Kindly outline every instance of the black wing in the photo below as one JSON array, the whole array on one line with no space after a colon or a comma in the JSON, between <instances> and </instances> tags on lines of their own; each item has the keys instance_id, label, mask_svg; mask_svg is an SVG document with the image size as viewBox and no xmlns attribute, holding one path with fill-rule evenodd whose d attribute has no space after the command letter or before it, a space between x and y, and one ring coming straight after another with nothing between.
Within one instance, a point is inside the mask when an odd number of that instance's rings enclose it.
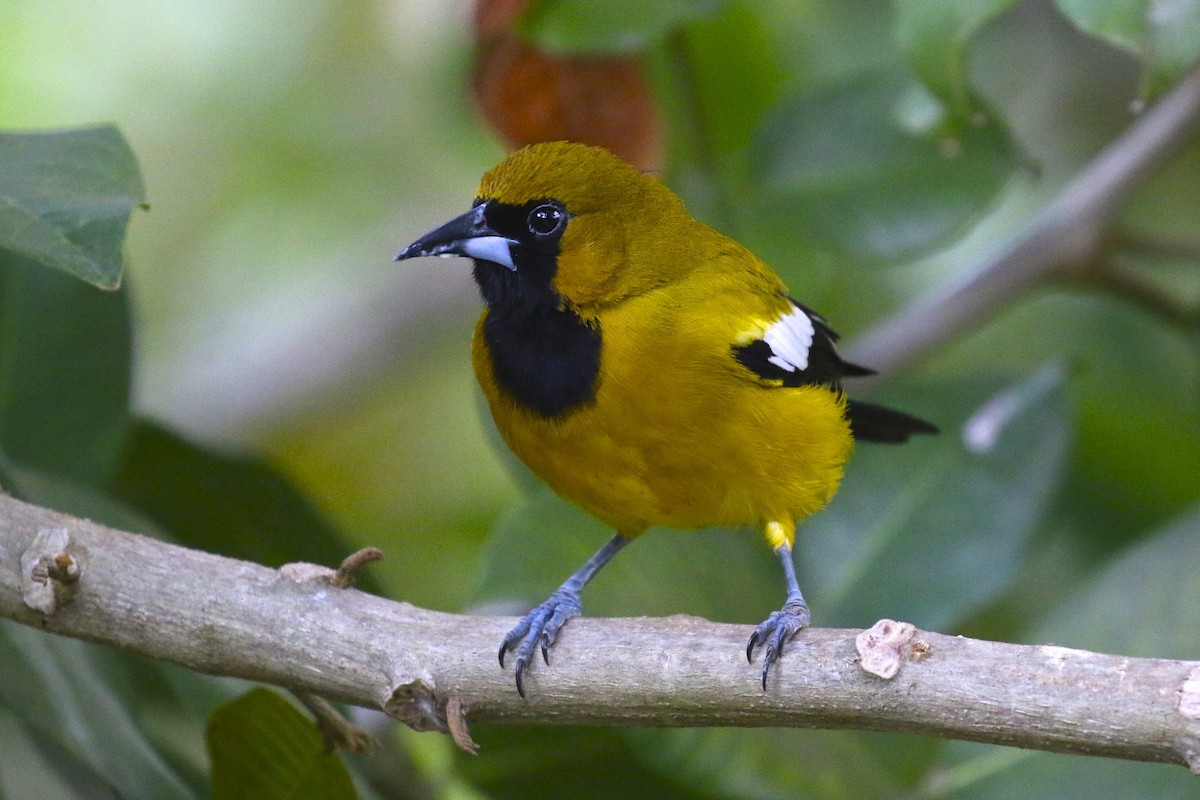
<instances>
[{"instance_id":1,"label":"black wing","mask_svg":"<svg viewBox=\"0 0 1200 800\"><path fill-rule=\"evenodd\" d=\"M914 434L935 434L939 432L937 427L912 415L876 404L853 399L848 401L847 416L855 440L889 443L904 443Z\"/></svg>"},{"instance_id":2,"label":"black wing","mask_svg":"<svg viewBox=\"0 0 1200 800\"><path fill-rule=\"evenodd\" d=\"M776 322L773 328L803 328L805 319L811 330L811 342L805 347L806 352L798 354L794 350L781 352L765 339L758 339L746 345L735 345L732 350L737 360L761 378L780 381L783 386L824 385L840 388L841 377L873 374L870 370L842 361L835 348L838 336L820 315L789 297L796 313L786 315ZM809 330L802 330L799 334L807 338Z\"/></svg>"},{"instance_id":3,"label":"black wing","mask_svg":"<svg viewBox=\"0 0 1200 800\"><path fill-rule=\"evenodd\" d=\"M758 339L746 345L733 346L734 357L761 378L780 381L783 386L824 385L840 390L842 378L872 375L875 371L842 359L836 350L837 334L820 315L793 299L789 298L803 318L793 314L782 318L775 324L800 329L801 344L808 334L805 318L811 327L811 342L804 353L797 353L797 347L774 347L765 339ZM900 444L915 434L933 434L938 432L936 426L911 415L875 404L857 400L849 400L846 414L852 433L857 440Z\"/></svg>"}]
</instances>

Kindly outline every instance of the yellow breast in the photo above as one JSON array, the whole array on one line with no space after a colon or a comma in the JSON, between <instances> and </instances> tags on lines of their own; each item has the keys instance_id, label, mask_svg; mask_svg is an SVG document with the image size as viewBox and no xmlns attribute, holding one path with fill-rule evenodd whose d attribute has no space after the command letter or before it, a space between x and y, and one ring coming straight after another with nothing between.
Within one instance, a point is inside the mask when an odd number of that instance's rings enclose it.
<instances>
[{"instance_id":1,"label":"yellow breast","mask_svg":"<svg viewBox=\"0 0 1200 800\"><path fill-rule=\"evenodd\" d=\"M696 290L672 283L669 301L653 290L607 308L598 322L602 338L600 371L594 400L557 418L546 418L522 408L496 384L480 322L474 341L474 367L500 433L514 452L551 488L629 536L653 525L681 528L762 523L774 519L799 520L822 507L834 494L852 446L841 393L819 386L788 388L764 385L731 358L730 346L742 330L773 313L761 299L772 294L746 290L745 276L726 292L721 290L719 277L698 275Z\"/></svg>"}]
</instances>

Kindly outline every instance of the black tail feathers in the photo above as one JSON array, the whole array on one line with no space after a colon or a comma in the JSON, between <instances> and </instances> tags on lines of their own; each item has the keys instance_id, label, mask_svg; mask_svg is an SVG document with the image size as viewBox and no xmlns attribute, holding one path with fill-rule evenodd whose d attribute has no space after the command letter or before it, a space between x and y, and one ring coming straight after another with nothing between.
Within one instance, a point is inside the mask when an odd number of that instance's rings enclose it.
<instances>
[{"instance_id":1,"label":"black tail feathers","mask_svg":"<svg viewBox=\"0 0 1200 800\"><path fill-rule=\"evenodd\" d=\"M914 416L879 405L853 399L848 401L847 416L855 440L891 443L903 443L916 434L935 434L939 432L937 427Z\"/></svg>"}]
</instances>

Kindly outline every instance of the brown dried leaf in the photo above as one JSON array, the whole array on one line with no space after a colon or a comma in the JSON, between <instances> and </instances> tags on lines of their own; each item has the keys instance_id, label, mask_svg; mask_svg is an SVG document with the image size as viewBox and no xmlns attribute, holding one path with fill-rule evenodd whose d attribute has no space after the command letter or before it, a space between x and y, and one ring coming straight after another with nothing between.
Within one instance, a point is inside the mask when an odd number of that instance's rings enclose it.
<instances>
[{"instance_id":1,"label":"brown dried leaf","mask_svg":"<svg viewBox=\"0 0 1200 800\"><path fill-rule=\"evenodd\" d=\"M521 39L512 28L529 0L481 0L475 5L474 23L477 39L477 52L471 83L475 104L488 124L513 148L544 141L569 140L603 146L643 170L654 171L661 165L663 145L659 115L643 72L643 60L637 56L567 56L548 53Z\"/></svg>"},{"instance_id":2,"label":"brown dried leaf","mask_svg":"<svg viewBox=\"0 0 1200 800\"><path fill-rule=\"evenodd\" d=\"M517 20L524 12L530 4L530 0L477 0L473 8L472 17L473 30L477 39L512 30Z\"/></svg>"}]
</instances>

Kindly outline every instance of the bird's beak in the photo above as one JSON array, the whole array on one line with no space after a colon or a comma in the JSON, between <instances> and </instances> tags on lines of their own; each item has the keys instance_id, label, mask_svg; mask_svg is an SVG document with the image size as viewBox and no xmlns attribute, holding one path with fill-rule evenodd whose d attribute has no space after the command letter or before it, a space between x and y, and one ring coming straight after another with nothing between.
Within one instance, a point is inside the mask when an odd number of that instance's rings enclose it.
<instances>
[{"instance_id":1,"label":"bird's beak","mask_svg":"<svg viewBox=\"0 0 1200 800\"><path fill-rule=\"evenodd\" d=\"M516 270L510 247L517 242L499 234L488 225L484 214L485 204L479 204L464 214L446 223L418 239L395 256L396 261L425 256L442 256L461 255L498 264L510 270Z\"/></svg>"}]
</instances>

